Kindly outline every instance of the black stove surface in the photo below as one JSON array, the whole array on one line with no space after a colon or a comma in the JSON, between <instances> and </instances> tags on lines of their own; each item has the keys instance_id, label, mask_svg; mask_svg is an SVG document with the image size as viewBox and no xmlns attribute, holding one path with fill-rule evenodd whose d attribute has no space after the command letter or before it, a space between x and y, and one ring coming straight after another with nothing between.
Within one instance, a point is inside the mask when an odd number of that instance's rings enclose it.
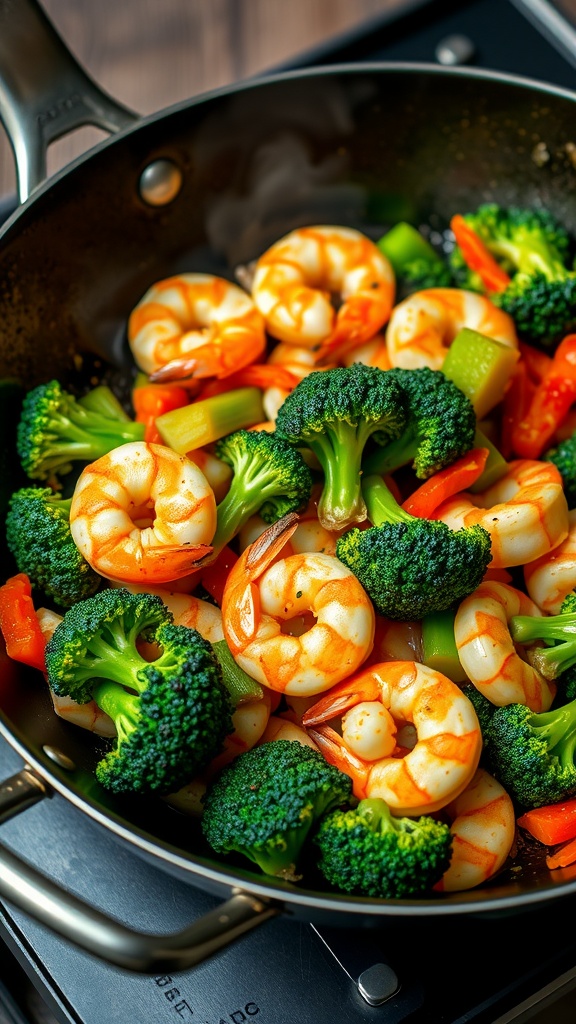
<instances>
[{"instance_id":1,"label":"black stove surface","mask_svg":"<svg viewBox=\"0 0 576 1024\"><path fill-rule=\"evenodd\" d=\"M389 1024L407 1020L411 1024L504 1024L532 1020L534 1024L563 1024L576 1018L576 935L572 926L576 901L565 898L515 916L397 919L386 929L330 929L282 918L267 923L194 970L159 976L137 975L109 966L73 948L11 906L0 910L0 1024L179 1024L301 1024L331 1022ZM555 9L539 0L407 0L400 12L364 26L359 32L293 62L290 66L380 60L457 62L516 73L576 89L576 36L572 27L554 19ZM73 891L135 929L159 933L176 932L218 904L216 899L150 866L58 795L3 825L1 841ZM380 1006L371 1006L361 994L358 978L368 994L397 977L398 991ZM21 758L0 739L0 778L7 778L22 767Z\"/></svg>"}]
</instances>

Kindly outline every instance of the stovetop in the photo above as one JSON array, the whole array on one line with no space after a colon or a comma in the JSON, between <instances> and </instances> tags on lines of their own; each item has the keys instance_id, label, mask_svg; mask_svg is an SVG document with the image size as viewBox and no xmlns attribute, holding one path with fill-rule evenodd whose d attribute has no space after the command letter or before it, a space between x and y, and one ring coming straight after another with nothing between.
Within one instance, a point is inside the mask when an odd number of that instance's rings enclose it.
<instances>
[{"instance_id":1,"label":"stovetop","mask_svg":"<svg viewBox=\"0 0 576 1024\"><path fill-rule=\"evenodd\" d=\"M564 898L518 915L395 920L389 927L360 930L315 926L284 917L268 922L210 960L189 971L154 976L137 975L109 966L67 944L11 906L0 912L0 1024L164 1024L300 1024L332 1022L390 1024L406 1020L412 1024L505 1024L530 1020L535 1024L561 1024L575 1019L576 939L570 940L576 900ZM407 0L400 11L365 25L357 32L293 61L290 67L356 61L389 60L458 63L515 73L576 89L576 33L551 4L537 0ZM135 929L159 933L177 932L219 903L214 897L153 867L58 795L4 824L0 840L68 888ZM19 755L0 739L0 778L7 778L23 767ZM379 1005L369 1004L387 991L395 993Z\"/></svg>"}]
</instances>

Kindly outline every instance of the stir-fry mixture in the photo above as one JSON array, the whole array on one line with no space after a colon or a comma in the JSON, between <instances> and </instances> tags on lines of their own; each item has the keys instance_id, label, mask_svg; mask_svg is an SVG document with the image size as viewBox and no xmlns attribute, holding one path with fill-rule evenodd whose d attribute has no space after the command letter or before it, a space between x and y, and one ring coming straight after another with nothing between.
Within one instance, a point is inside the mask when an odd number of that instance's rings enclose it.
<instances>
[{"instance_id":1,"label":"stir-fry mixture","mask_svg":"<svg viewBox=\"0 0 576 1024\"><path fill-rule=\"evenodd\" d=\"M236 273L239 284L209 274L187 273L154 283L129 315L126 332L136 371L128 405L105 382L80 391L51 379L19 397L15 444L20 473L2 508L10 568L0 592L0 625L8 656L44 674L57 716L100 737L108 749L94 770L101 785L114 793L162 798L178 812L198 817L207 848L237 864L307 886L385 899L438 896L483 885L510 864L520 835L541 843L550 870L576 861L576 332L576 245L547 212L483 205L471 213L455 212L442 247L413 225L398 222L375 241L351 228L319 225L294 230Z\"/></svg>"}]
</instances>

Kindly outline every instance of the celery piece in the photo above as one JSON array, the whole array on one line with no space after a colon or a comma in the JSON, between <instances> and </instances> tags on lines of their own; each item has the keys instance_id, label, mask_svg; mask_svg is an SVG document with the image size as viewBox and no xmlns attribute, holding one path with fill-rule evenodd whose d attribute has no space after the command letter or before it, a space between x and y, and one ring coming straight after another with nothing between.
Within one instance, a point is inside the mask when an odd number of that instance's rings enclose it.
<instances>
[{"instance_id":1,"label":"celery piece","mask_svg":"<svg viewBox=\"0 0 576 1024\"><path fill-rule=\"evenodd\" d=\"M407 222L401 221L392 228L378 240L377 245L380 250L388 259L395 273L401 275L406 265L418 261L423 261L431 265L442 264L442 260L427 240L422 236L418 230Z\"/></svg>"},{"instance_id":2,"label":"celery piece","mask_svg":"<svg viewBox=\"0 0 576 1024\"><path fill-rule=\"evenodd\" d=\"M477 480L467 489L472 493L480 493L489 487L506 474L509 468L509 464L496 447L483 432L480 428L476 428L474 447L480 447L487 448L489 453L483 472Z\"/></svg>"},{"instance_id":3,"label":"celery piece","mask_svg":"<svg viewBox=\"0 0 576 1024\"><path fill-rule=\"evenodd\" d=\"M256 680L251 677L237 664L232 655L225 640L212 642L212 648L221 668L223 681L230 695L231 701L235 707L245 703L257 701L263 699L263 688Z\"/></svg>"},{"instance_id":4,"label":"celery piece","mask_svg":"<svg viewBox=\"0 0 576 1024\"><path fill-rule=\"evenodd\" d=\"M519 350L469 328L462 328L456 336L449 348L441 370L468 396L474 407L477 418L481 419L502 400L506 387L519 356Z\"/></svg>"},{"instance_id":5,"label":"celery piece","mask_svg":"<svg viewBox=\"0 0 576 1024\"><path fill-rule=\"evenodd\" d=\"M164 443L180 454L184 454L211 443L241 428L247 428L264 421L265 417L262 403L262 391L255 387L238 388L200 401L194 401L189 405L167 412L156 418L156 427Z\"/></svg>"},{"instance_id":6,"label":"celery piece","mask_svg":"<svg viewBox=\"0 0 576 1024\"><path fill-rule=\"evenodd\" d=\"M466 682L467 678L460 662L454 636L454 611L449 610L434 612L422 618L422 663L434 670L443 674L456 683Z\"/></svg>"}]
</instances>

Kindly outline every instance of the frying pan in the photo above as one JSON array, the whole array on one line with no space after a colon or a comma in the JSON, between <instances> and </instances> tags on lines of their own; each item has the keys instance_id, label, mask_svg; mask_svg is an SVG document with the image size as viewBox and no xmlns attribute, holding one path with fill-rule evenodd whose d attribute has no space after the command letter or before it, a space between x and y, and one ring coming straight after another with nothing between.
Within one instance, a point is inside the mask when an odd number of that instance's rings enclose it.
<instances>
[{"instance_id":1,"label":"frying pan","mask_svg":"<svg viewBox=\"0 0 576 1024\"><path fill-rule=\"evenodd\" d=\"M18 378L28 387L54 376L75 383L80 361L87 377L98 371L120 389L129 383L131 366L125 335L127 315L153 281L183 271L206 271L227 276L289 230L310 223L335 223L360 228L374 239L399 218L441 229L453 213L487 201L545 207L576 233L576 93L502 74L411 64L350 65L280 74L222 89L140 119L102 92L79 66L34 0L0 0L0 110L16 159L20 205L0 231L0 377ZM53 794L62 796L152 864L226 899L215 911L175 936L135 933L56 885L31 864L0 847L0 896L79 946L116 965L139 971L185 969L275 914L342 925L385 926L400 918L515 914L576 892L576 869L548 872L540 849L523 842L510 866L482 889L419 900L382 901L344 896L268 878L236 861L215 858L203 841L198 824L160 802L114 798L96 784L92 767L102 755L101 741L55 718L44 682L0 654L0 734L23 756L24 768L0 787L0 821ZM95 124L113 134L47 181L44 156L49 142L83 124Z\"/></svg>"}]
</instances>

